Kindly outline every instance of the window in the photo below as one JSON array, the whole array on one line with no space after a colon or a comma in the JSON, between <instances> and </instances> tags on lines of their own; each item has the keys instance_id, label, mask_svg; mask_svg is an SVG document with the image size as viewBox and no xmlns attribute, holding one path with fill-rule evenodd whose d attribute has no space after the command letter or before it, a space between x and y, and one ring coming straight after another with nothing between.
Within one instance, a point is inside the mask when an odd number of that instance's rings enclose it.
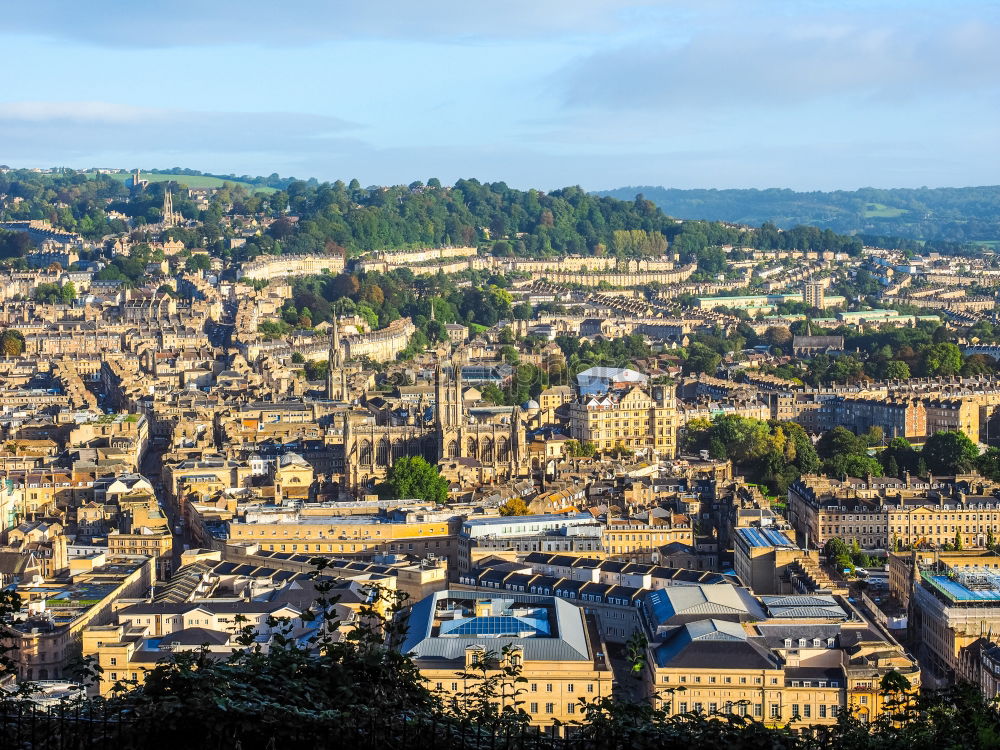
<instances>
[{"instance_id":1,"label":"window","mask_svg":"<svg viewBox=\"0 0 1000 750\"><path fill-rule=\"evenodd\" d=\"M780 704L771 703L770 706L770 718L780 718Z\"/></svg>"},{"instance_id":2,"label":"window","mask_svg":"<svg viewBox=\"0 0 1000 750\"><path fill-rule=\"evenodd\" d=\"M819 718L827 718L827 707L825 704L821 704L818 708L819 714Z\"/></svg>"},{"instance_id":3,"label":"window","mask_svg":"<svg viewBox=\"0 0 1000 750\"><path fill-rule=\"evenodd\" d=\"M792 704L791 709L792 707L792 716L794 717L801 716L799 709L799 704Z\"/></svg>"},{"instance_id":4,"label":"window","mask_svg":"<svg viewBox=\"0 0 1000 750\"><path fill-rule=\"evenodd\" d=\"M112 666L116 666L117 664L117 658L115 657L111 657L110 660L110 665Z\"/></svg>"},{"instance_id":5,"label":"window","mask_svg":"<svg viewBox=\"0 0 1000 750\"><path fill-rule=\"evenodd\" d=\"M546 692L552 692L553 690L553 685L551 684L546 684Z\"/></svg>"},{"instance_id":6,"label":"window","mask_svg":"<svg viewBox=\"0 0 1000 750\"><path fill-rule=\"evenodd\" d=\"M570 714L574 714L575 712L575 704L571 702L567 704L567 713Z\"/></svg>"},{"instance_id":7,"label":"window","mask_svg":"<svg viewBox=\"0 0 1000 750\"><path fill-rule=\"evenodd\" d=\"M710 714L714 714L718 713L718 704L714 702L710 702L712 703L709 703L709 712Z\"/></svg>"},{"instance_id":8,"label":"window","mask_svg":"<svg viewBox=\"0 0 1000 750\"><path fill-rule=\"evenodd\" d=\"M807 704L803 704L803 715L806 719L811 717L811 705Z\"/></svg>"},{"instance_id":9,"label":"window","mask_svg":"<svg viewBox=\"0 0 1000 750\"><path fill-rule=\"evenodd\" d=\"M538 703L534 702L533 702L529 704L529 712L533 714L537 714L538 712Z\"/></svg>"},{"instance_id":10,"label":"window","mask_svg":"<svg viewBox=\"0 0 1000 750\"><path fill-rule=\"evenodd\" d=\"M548 714L553 714L555 705L554 703L546 703L545 706L545 712Z\"/></svg>"},{"instance_id":11,"label":"window","mask_svg":"<svg viewBox=\"0 0 1000 750\"><path fill-rule=\"evenodd\" d=\"M754 711L754 716L759 718L762 717L762 704L758 703L755 703L753 713Z\"/></svg>"},{"instance_id":12,"label":"window","mask_svg":"<svg viewBox=\"0 0 1000 750\"><path fill-rule=\"evenodd\" d=\"M566 691L571 693L574 692L574 684L570 683L566 685Z\"/></svg>"},{"instance_id":13,"label":"window","mask_svg":"<svg viewBox=\"0 0 1000 750\"><path fill-rule=\"evenodd\" d=\"M678 711L681 713L687 713L688 711L688 703L686 702L682 702L678 704Z\"/></svg>"},{"instance_id":14,"label":"window","mask_svg":"<svg viewBox=\"0 0 1000 750\"><path fill-rule=\"evenodd\" d=\"M537 683L531 683L531 684L530 688L531 692L537 692Z\"/></svg>"},{"instance_id":15,"label":"window","mask_svg":"<svg viewBox=\"0 0 1000 750\"><path fill-rule=\"evenodd\" d=\"M456 682L452 682L454 683L451 683L451 688L452 692L457 692L458 688L458 684Z\"/></svg>"},{"instance_id":16,"label":"window","mask_svg":"<svg viewBox=\"0 0 1000 750\"><path fill-rule=\"evenodd\" d=\"M443 690L443 683L441 682L437 682L436 685L436 690L440 691Z\"/></svg>"}]
</instances>

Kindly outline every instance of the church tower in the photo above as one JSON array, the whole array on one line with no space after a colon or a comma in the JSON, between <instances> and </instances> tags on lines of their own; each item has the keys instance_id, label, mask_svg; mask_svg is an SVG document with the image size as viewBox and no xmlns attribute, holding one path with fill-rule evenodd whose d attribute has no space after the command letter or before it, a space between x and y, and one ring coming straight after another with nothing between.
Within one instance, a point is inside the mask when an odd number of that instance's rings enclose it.
<instances>
[{"instance_id":1,"label":"church tower","mask_svg":"<svg viewBox=\"0 0 1000 750\"><path fill-rule=\"evenodd\" d=\"M163 198L162 217L162 224L164 228L171 228L177 226L178 222L178 217L173 208L172 199L172 194L169 189L165 189Z\"/></svg>"},{"instance_id":2,"label":"church tower","mask_svg":"<svg viewBox=\"0 0 1000 750\"><path fill-rule=\"evenodd\" d=\"M326 398L333 400L346 401L348 396L347 373L344 364L342 347L339 332L338 316L334 314L332 322L328 358L328 366L326 382Z\"/></svg>"}]
</instances>

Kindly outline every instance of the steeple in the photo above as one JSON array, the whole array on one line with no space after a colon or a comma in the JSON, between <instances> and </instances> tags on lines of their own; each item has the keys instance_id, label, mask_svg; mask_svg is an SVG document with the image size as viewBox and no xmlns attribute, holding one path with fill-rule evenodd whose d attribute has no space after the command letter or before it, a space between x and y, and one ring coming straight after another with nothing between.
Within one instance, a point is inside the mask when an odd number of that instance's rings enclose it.
<instances>
[{"instance_id":1,"label":"steeple","mask_svg":"<svg viewBox=\"0 0 1000 750\"><path fill-rule=\"evenodd\" d=\"M338 316L334 313L332 321L328 357L328 366L326 384L326 398L333 400L346 400L347 396L346 377L346 371L344 367L340 336L339 331Z\"/></svg>"},{"instance_id":2,"label":"steeple","mask_svg":"<svg viewBox=\"0 0 1000 750\"><path fill-rule=\"evenodd\" d=\"M163 198L162 217L162 223L165 228L171 228L177 225L178 221L177 215L174 211L172 203L172 194L169 189L165 189Z\"/></svg>"}]
</instances>

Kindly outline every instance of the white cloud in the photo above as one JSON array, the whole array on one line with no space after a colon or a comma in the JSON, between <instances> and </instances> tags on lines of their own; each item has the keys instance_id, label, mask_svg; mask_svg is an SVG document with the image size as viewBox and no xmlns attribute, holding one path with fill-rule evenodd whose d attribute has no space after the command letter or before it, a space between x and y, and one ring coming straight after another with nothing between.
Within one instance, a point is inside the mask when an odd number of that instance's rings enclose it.
<instances>
[{"instance_id":1,"label":"white cloud","mask_svg":"<svg viewBox=\"0 0 1000 750\"><path fill-rule=\"evenodd\" d=\"M792 23L784 19L760 19L748 28L736 24L705 30L683 41L650 40L593 54L564 69L556 78L564 85L564 101L571 107L610 109L665 110L751 106L787 106L827 98L840 98L842 105L847 102L885 102L929 97L943 93L994 90L1000 86L996 73L1000 68L1000 25L979 21L952 22L930 28L890 25L867 26L860 23Z\"/></svg>"}]
</instances>

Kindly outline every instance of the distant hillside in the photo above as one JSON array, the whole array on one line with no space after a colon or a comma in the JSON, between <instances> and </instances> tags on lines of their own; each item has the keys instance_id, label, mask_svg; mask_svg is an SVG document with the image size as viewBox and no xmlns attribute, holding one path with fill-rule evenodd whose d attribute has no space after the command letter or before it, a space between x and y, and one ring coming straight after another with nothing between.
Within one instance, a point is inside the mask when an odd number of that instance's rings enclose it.
<instances>
[{"instance_id":1,"label":"distant hillside","mask_svg":"<svg viewBox=\"0 0 1000 750\"><path fill-rule=\"evenodd\" d=\"M673 217L735 222L757 226L769 221L783 228L804 224L827 228L839 233L893 236L919 240L976 243L1000 247L1000 186L953 188L887 189L863 188L855 191L797 192L786 189L757 189L691 190L669 189L657 186L622 187L598 194L630 201L641 193Z\"/></svg>"},{"instance_id":2,"label":"distant hillside","mask_svg":"<svg viewBox=\"0 0 1000 750\"><path fill-rule=\"evenodd\" d=\"M160 182L173 181L191 188L215 188L220 187L226 182L240 186L251 192L274 192L276 188L254 184L238 179L226 178L210 175L142 171L142 178L151 182ZM131 173L116 173L109 176L112 178L124 182L130 179Z\"/></svg>"}]
</instances>

